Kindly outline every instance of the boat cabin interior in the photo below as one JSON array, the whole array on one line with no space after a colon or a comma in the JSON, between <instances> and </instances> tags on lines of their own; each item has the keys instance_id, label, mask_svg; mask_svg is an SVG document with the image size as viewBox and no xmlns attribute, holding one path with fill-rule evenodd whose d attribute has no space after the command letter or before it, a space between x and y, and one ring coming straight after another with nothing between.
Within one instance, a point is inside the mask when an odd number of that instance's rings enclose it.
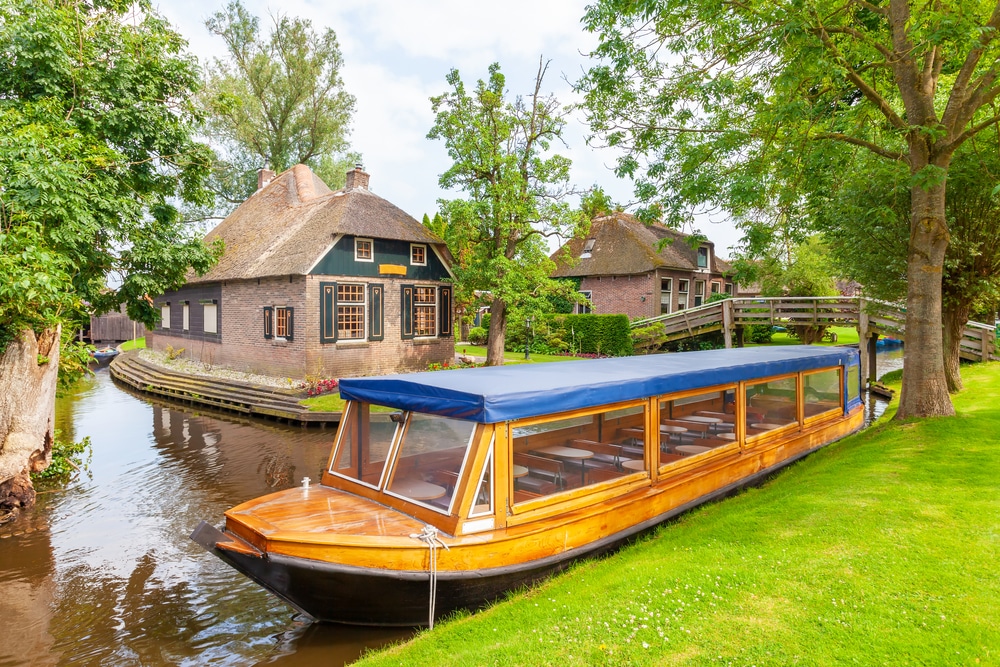
<instances>
[{"instance_id":1,"label":"boat cabin interior","mask_svg":"<svg viewBox=\"0 0 1000 667\"><path fill-rule=\"evenodd\" d=\"M762 373L697 387L697 381L684 381L677 390L622 400L606 400L623 392L597 392L596 404L562 410L536 407L543 414L520 415L515 411L495 420L429 413L420 407L434 404L424 397L410 409L357 398L348 401L322 484L372 499L421 520L452 536L515 527L557 512L565 512L614 496L696 478L701 471L732 464L733 458L757 456L763 461L773 452L794 442L811 447L820 439L811 435L860 410L860 375L858 365L831 359L827 365L771 375L775 367L761 363ZM573 397L578 404L589 400Z\"/></svg>"}]
</instances>

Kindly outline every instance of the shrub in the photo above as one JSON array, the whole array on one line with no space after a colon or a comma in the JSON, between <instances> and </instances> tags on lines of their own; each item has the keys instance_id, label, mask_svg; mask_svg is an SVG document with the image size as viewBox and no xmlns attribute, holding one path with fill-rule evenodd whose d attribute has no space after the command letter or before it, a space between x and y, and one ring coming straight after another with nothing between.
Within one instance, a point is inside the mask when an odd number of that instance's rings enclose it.
<instances>
[{"instance_id":1,"label":"shrub","mask_svg":"<svg viewBox=\"0 0 1000 667\"><path fill-rule=\"evenodd\" d=\"M746 328L744 335L746 342L761 344L770 344L773 331L771 325L763 324L757 325L751 325Z\"/></svg>"},{"instance_id":2,"label":"shrub","mask_svg":"<svg viewBox=\"0 0 1000 667\"><path fill-rule=\"evenodd\" d=\"M468 342L474 345L482 345L486 344L488 337L488 329L481 327L473 327L469 332L468 337L469 341Z\"/></svg>"},{"instance_id":3,"label":"shrub","mask_svg":"<svg viewBox=\"0 0 1000 667\"><path fill-rule=\"evenodd\" d=\"M574 351L612 356L629 356L634 353L629 320L625 315L576 314L551 316L552 323L563 330L563 340L570 341Z\"/></svg>"}]
</instances>

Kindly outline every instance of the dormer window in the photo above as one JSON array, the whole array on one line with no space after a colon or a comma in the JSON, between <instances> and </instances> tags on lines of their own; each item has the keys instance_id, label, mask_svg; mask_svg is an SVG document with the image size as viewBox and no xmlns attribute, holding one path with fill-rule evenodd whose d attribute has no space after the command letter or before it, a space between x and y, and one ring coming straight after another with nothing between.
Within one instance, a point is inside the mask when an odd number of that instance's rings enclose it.
<instances>
[{"instance_id":1,"label":"dormer window","mask_svg":"<svg viewBox=\"0 0 1000 667\"><path fill-rule=\"evenodd\" d=\"M590 258L592 255L592 251L594 247L595 243L595 239L590 238L586 240L583 251L580 256L581 260L582 259Z\"/></svg>"},{"instance_id":2,"label":"dormer window","mask_svg":"<svg viewBox=\"0 0 1000 667\"><path fill-rule=\"evenodd\" d=\"M699 247L697 253L697 264L698 268L708 268L708 247Z\"/></svg>"},{"instance_id":3,"label":"dormer window","mask_svg":"<svg viewBox=\"0 0 1000 667\"><path fill-rule=\"evenodd\" d=\"M356 261L373 262L373 244L372 239L355 238L355 257Z\"/></svg>"},{"instance_id":4,"label":"dormer window","mask_svg":"<svg viewBox=\"0 0 1000 667\"><path fill-rule=\"evenodd\" d=\"M427 262L426 255L427 246L420 244L410 244L411 255L410 264L418 266L426 266Z\"/></svg>"}]
</instances>

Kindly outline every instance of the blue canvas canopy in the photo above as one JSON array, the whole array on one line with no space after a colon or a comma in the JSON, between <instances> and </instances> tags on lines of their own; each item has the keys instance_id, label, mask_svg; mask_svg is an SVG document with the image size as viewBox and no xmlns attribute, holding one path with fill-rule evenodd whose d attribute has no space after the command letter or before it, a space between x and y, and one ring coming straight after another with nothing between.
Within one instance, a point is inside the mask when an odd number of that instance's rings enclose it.
<instances>
[{"instance_id":1,"label":"blue canvas canopy","mask_svg":"<svg viewBox=\"0 0 1000 667\"><path fill-rule=\"evenodd\" d=\"M344 379L340 380L340 393L343 399L362 401L395 408L485 423L495 423L712 386L833 366L859 366L858 349L841 347L781 346L770 348L756 347L564 362L542 363Z\"/></svg>"}]
</instances>

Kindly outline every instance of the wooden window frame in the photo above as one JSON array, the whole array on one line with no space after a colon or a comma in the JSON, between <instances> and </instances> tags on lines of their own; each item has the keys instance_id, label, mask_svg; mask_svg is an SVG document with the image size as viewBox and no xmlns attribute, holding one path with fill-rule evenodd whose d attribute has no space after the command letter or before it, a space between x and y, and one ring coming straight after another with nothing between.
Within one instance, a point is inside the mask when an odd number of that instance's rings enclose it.
<instances>
[{"instance_id":1,"label":"wooden window frame","mask_svg":"<svg viewBox=\"0 0 1000 667\"><path fill-rule=\"evenodd\" d=\"M413 289L413 296L412 303L413 313L412 317L413 329L413 336L416 338L432 338L438 335L439 326L438 317L439 309L438 290L436 286L422 285L415 285ZM421 319L417 314L428 310L432 311L429 320L423 319L430 322L432 327L431 333L421 332L418 323ZM418 300L418 295L422 293L429 293L433 295L433 303Z\"/></svg>"},{"instance_id":2,"label":"wooden window frame","mask_svg":"<svg viewBox=\"0 0 1000 667\"><path fill-rule=\"evenodd\" d=\"M374 262L374 246L373 239L369 238L355 238L355 261L362 262ZM363 244L367 244L367 257L363 256L363 252L362 250Z\"/></svg>"},{"instance_id":3,"label":"wooden window frame","mask_svg":"<svg viewBox=\"0 0 1000 667\"><path fill-rule=\"evenodd\" d=\"M337 292L336 297L334 319L334 326L336 330L336 341L362 341L366 339L368 328L368 306L367 285L363 283L337 283L336 288ZM340 325L342 310L360 308L361 329L358 336L346 336ZM360 301L346 301L342 292L346 288L350 288L352 292L358 293L362 296Z\"/></svg>"},{"instance_id":4,"label":"wooden window frame","mask_svg":"<svg viewBox=\"0 0 1000 667\"><path fill-rule=\"evenodd\" d=\"M182 331L186 332L190 330L190 301L182 301Z\"/></svg>"},{"instance_id":5,"label":"wooden window frame","mask_svg":"<svg viewBox=\"0 0 1000 667\"><path fill-rule=\"evenodd\" d=\"M427 266L427 246L424 244L418 244L410 243L410 265L417 266ZM418 252L422 255L422 259L418 260L416 256Z\"/></svg>"},{"instance_id":6,"label":"wooden window frame","mask_svg":"<svg viewBox=\"0 0 1000 667\"><path fill-rule=\"evenodd\" d=\"M160 315L161 319L160 324L160 328L169 330L171 326L170 319L171 321L171 306L170 302L166 302L160 306Z\"/></svg>"},{"instance_id":7,"label":"wooden window frame","mask_svg":"<svg viewBox=\"0 0 1000 667\"><path fill-rule=\"evenodd\" d=\"M273 337L290 341L294 339L294 319L293 315L294 311L293 307L283 306L274 306ZM284 334L281 333L284 328Z\"/></svg>"},{"instance_id":8,"label":"wooden window frame","mask_svg":"<svg viewBox=\"0 0 1000 667\"><path fill-rule=\"evenodd\" d=\"M203 333L208 334L218 334L218 304L213 300L209 302L202 302L203 312ZM213 314L209 318L208 309L213 309ZM210 331L209 327L209 322L212 327Z\"/></svg>"}]
</instances>

